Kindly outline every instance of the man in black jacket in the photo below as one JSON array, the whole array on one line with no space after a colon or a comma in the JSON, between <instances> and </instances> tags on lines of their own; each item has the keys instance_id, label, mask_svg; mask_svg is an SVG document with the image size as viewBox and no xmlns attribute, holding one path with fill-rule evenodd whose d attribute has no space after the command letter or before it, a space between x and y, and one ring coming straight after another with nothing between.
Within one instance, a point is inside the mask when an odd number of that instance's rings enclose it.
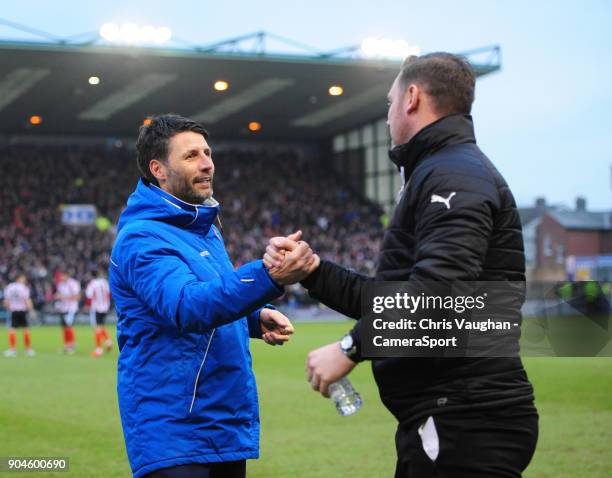
<instances>
[{"instance_id":1,"label":"man in black jacket","mask_svg":"<svg viewBox=\"0 0 612 478\"><path fill-rule=\"evenodd\" d=\"M475 75L466 60L446 52L407 58L389 92L388 122L393 146L389 156L399 170L404 182L393 216L383 239L375 278L368 278L325 260L302 284L313 298L352 318L360 319L362 292L367 281L503 281L524 282L524 254L520 220L513 196L502 176L476 145L470 111L474 99ZM465 358L384 358L372 360L373 373L383 402L399 422L396 437L397 455L396 478L417 477L520 477L534 453L538 430L538 417L533 402L533 390L519 358L481 357ZM327 396L327 386L345 375L360 361L362 322L341 340L310 352L307 362L308 378L314 389ZM269 244L264 262L271 268L282 264L282 249L295 247L288 238L273 238ZM520 303L515 304L514 313L520 314Z\"/></svg>"}]
</instances>

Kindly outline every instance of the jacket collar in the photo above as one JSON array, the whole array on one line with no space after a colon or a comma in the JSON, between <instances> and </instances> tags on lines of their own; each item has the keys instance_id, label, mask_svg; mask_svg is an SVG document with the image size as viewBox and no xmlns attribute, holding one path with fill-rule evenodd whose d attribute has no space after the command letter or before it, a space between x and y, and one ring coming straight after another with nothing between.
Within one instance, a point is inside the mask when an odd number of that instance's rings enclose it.
<instances>
[{"instance_id":1,"label":"jacket collar","mask_svg":"<svg viewBox=\"0 0 612 478\"><path fill-rule=\"evenodd\" d=\"M195 230L204 234L207 234L211 226L218 215L220 210L220 204L212 197L208 199L201 204L194 204L186 202L167 192L150 182L148 188L171 208L169 218L176 219L181 218L175 225L187 229ZM173 207L176 211L172 211Z\"/></svg>"},{"instance_id":2,"label":"jacket collar","mask_svg":"<svg viewBox=\"0 0 612 478\"><path fill-rule=\"evenodd\" d=\"M447 146L459 144L476 143L471 115L461 114L457 114L444 117L428 125L422 129L406 143L396 146L389 151L389 156L392 161L404 175L404 182L407 182L419 163L426 158Z\"/></svg>"},{"instance_id":3,"label":"jacket collar","mask_svg":"<svg viewBox=\"0 0 612 478\"><path fill-rule=\"evenodd\" d=\"M204 235L208 233L220 210L220 204L212 198L209 199L202 204L190 204L141 179L138 183L136 190L130 195L126 207L119 218L118 230L122 230L129 223L136 220L151 220L163 222Z\"/></svg>"}]
</instances>

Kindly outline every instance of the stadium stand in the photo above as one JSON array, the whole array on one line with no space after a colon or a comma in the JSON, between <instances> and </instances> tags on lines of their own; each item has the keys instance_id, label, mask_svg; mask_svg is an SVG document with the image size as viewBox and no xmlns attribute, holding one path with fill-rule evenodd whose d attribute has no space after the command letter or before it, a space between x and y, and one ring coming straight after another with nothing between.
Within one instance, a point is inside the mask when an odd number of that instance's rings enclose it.
<instances>
[{"instance_id":1,"label":"stadium stand","mask_svg":"<svg viewBox=\"0 0 612 478\"><path fill-rule=\"evenodd\" d=\"M46 147L12 146L0 151L0 271L0 290L21 270L27 275L32 288L32 296L37 309L52 312L54 279L59 270L65 270L78 279L84 286L92 270L98 268L107 269L114 236L114 227L104 231L92 226L66 226L62 224L60 210L61 204L95 204L99 216L105 217L115 224L138 177L133 151L123 148L60 146ZM361 272L372 274L382 228L380 208L355 194L330 172L303 159L296 153L225 151L214 156L217 172L215 179L215 196L221 203L223 232L229 254L236 266L248 261L261 258L268 238L302 228L305 238L322 257L339 262ZM304 301L304 296L297 287L287 293L291 300Z\"/></svg>"}]
</instances>

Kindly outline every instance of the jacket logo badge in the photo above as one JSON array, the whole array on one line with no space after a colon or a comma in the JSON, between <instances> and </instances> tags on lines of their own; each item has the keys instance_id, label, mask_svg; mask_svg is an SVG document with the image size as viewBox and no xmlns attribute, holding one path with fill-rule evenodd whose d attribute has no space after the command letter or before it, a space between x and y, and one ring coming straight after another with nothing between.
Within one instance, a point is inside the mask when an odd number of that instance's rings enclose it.
<instances>
[{"instance_id":1,"label":"jacket logo badge","mask_svg":"<svg viewBox=\"0 0 612 478\"><path fill-rule=\"evenodd\" d=\"M441 203L445 204L446 208L449 209L451 208L450 202L452 198L456 195L456 192L452 192L448 197L449 198L445 198L439 195L435 194L434 193L431 197L431 203Z\"/></svg>"},{"instance_id":2,"label":"jacket logo badge","mask_svg":"<svg viewBox=\"0 0 612 478\"><path fill-rule=\"evenodd\" d=\"M200 252L200 256L205 257L209 256L210 255L209 251L208 251L205 250Z\"/></svg>"}]
</instances>

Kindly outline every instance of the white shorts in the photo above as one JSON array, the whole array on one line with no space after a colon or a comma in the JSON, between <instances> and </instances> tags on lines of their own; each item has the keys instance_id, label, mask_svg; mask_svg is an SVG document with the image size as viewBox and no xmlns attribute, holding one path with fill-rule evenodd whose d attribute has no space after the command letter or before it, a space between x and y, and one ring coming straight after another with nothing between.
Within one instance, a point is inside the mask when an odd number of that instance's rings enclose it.
<instances>
[{"instance_id":1,"label":"white shorts","mask_svg":"<svg viewBox=\"0 0 612 478\"><path fill-rule=\"evenodd\" d=\"M73 311L69 312L68 312L63 315L63 325L67 327L71 327L73 324L76 313Z\"/></svg>"}]
</instances>

